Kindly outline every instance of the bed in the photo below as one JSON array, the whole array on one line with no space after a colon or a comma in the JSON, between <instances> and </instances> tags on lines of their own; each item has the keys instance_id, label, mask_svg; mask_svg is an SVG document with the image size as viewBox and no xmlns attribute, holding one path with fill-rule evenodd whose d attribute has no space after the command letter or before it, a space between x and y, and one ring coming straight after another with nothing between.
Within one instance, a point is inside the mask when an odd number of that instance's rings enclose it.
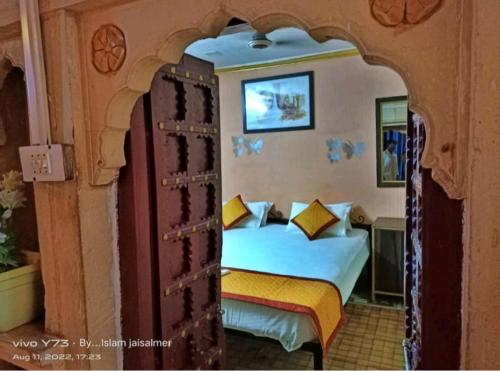
<instances>
[{"instance_id":1,"label":"bed","mask_svg":"<svg viewBox=\"0 0 500 371\"><path fill-rule=\"evenodd\" d=\"M369 256L370 237L367 228L357 225L344 237L322 237L310 242L303 234L286 231L286 224L271 223L257 229L245 228L236 228L224 231L223 240L222 267L231 271L245 271L331 282L338 290L342 305L346 303ZM322 348L318 341L318 327L310 315L276 308L266 305L224 297L224 276L223 279L223 296L222 303L224 328L230 331L237 331L272 340L277 341L288 351L303 349L314 351L315 359L315 368L321 368L322 360Z\"/></svg>"}]
</instances>

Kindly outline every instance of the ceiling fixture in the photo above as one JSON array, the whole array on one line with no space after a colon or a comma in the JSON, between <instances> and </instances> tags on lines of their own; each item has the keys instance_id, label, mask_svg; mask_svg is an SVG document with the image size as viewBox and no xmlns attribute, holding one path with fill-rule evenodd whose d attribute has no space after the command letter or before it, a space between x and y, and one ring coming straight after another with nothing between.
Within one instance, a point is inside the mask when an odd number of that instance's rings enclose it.
<instances>
[{"instance_id":1,"label":"ceiling fixture","mask_svg":"<svg viewBox=\"0 0 500 371\"><path fill-rule=\"evenodd\" d=\"M263 49L267 48L272 45L272 41L268 39L267 39L266 35L262 33L257 32L252 36L252 40L248 42L248 46L255 49Z\"/></svg>"}]
</instances>

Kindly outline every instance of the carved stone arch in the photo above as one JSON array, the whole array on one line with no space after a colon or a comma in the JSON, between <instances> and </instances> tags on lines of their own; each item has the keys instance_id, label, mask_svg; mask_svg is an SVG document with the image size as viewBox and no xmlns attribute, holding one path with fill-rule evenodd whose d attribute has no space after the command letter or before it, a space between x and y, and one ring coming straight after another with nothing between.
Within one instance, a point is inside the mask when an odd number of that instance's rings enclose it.
<instances>
[{"instance_id":1,"label":"carved stone arch","mask_svg":"<svg viewBox=\"0 0 500 371\"><path fill-rule=\"evenodd\" d=\"M306 31L316 40L320 42L336 37L351 41L358 49L363 59L370 64L386 66L398 73L405 83L408 90L410 108L421 115L425 121L428 137L422 164L426 167L432 168L433 178L441 184L451 198L463 198L463 180L457 172L457 156L466 154L465 149L459 148L459 154L448 152L442 128L439 132L440 137L438 142L432 135L434 122L442 121L443 115L437 120L427 97L423 98L419 92L421 81L417 81L417 77L406 68L405 61L401 56L387 48L381 48L373 37L367 42L352 29L350 22L321 21L316 24L309 19L303 18L287 9L251 11L245 14L233 9L223 1L219 1L218 6L195 24L189 27L171 31L155 49L148 55L135 62L127 75L125 84L112 97L107 106L103 126L92 140L91 147L96 146L91 165L92 184L97 185L108 184L117 178L120 167L125 164L124 149L124 137L130 125L130 114L138 97L148 91L155 72L164 64L178 62L187 46L197 40L218 35L233 16L237 17L250 23L255 29L266 33L281 27L297 27ZM460 133L456 131L451 133L452 137L451 144L453 149L460 146Z\"/></svg>"},{"instance_id":2,"label":"carved stone arch","mask_svg":"<svg viewBox=\"0 0 500 371\"><path fill-rule=\"evenodd\" d=\"M308 32L311 28L311 26L307 24L305 20L302 19L295 15L288 13L285 12L281 13L273 13L264 15L254 19L249 22L253 28L263 33L267 33L271 32L276 29L280 28L289 27L293 27L301 29Z\"/></svg>"},{"instance_id":3,"label":"carved stone arch","mask_svg":"<svg viewBox=\"0 0 500 371\"><path fill-rule=\"evenodd\" d=\"M431 132L429 123L431 119L431 115L428 111L425 106L421 105L418 94L418 90L414 87L418 85L418 81L413 81L407 72L407 70L395 63L389 58L388 58L368 49L361 39L357 38L356 35L347 32L340 28L332 26L325 26L310 30L309 34L317 41L322 42L335 38L339 38L350 42L355 45L364 61L370 65L385 66L396 72L402 79L408 91L408 101L409 109L421 116L424 121L427 133ZM430 154L426 154L424 150L423 158L427 161L426 166L432 168L436 161L435 157ZM433 170L433 178L438 179L443 176L438 167ZM425 149L428 150L431 145L427 145ZM429 137L428 144L433 139Z\"/></svg>"},{"instance_id":4,"label":"carved stone arch","mask_svg":"<svg viewBox=\"0 0 500 371\"><path fill-rule=\"evenodd\" d=\"M309 35L315 40L321 43L335 38L348 41L356 47L364 61L370 65L385 66L396 72L404 82L409 94L410 105L415 99L416 90L412 89L412 85L405 69L401 67L390 59L369 49L362 40L355 35L341 28L334 26L323 26L308 30Z\"/></svg>"},{"instance_id":5,"label":"carved stone arch","mask_svg":"<svg viewBox=\"0 0 500 371\"><path fill-rule=\"evenodd\" d=\"M210 13L199 26L176 31L166 36L165 41L158 47L156 55L148 56L136 62L127 78L127 85L116 93L111 100L106 113L106 125L100 136L99 145L99 151L100 157L97 161L97 167L92 172L94 184L106 184L111 182L117 177L119 168L125 165L124 147L125 135L130 127L130 117L134 104L141 95L149 91L153 77L160 67L169 63L178 63L188 45L200 39L217 36L232 18L220 8L218 12Z\"/></svg>"},{"instance_id":6,"label":"carved stone arch","mask_svg":"<svg viewBox=\"0 0 500 371\"><path fill-rule=\"evenodd\" d=\"M113 96L106 112L106 123L105 128L100 135L99 144L99 152L100 156L92 173L95 184L106 184L111 182L117 177L119 168L125 165L124 147L125 135L130 127L130 115L134 105L138 98L149 90L155 73L162 65L170 63L178 63L182 56L187 46L196 41L205 38L218 36L232 17L222 7L217 10L208 14L199 26L176 31L166 36L165 41L158 47L156 55L148 56L136 62L127 77L127 84ZM308 26L304 21L292 15L284 13L274 13L259 17L252 21L248 21L255 29L267 33L274 29L284 27L297 27L307 30Z\"/></svg>"}]
</instances>

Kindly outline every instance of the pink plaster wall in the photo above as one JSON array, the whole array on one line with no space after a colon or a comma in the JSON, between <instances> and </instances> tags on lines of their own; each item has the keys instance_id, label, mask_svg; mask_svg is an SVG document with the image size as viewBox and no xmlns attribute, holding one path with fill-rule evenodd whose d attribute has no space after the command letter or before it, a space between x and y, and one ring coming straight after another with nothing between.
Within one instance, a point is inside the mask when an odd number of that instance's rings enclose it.
<instances>
[{"instance_id":1,"label":"pink plaster wall","mask_svg":"<svg viewBox=\"0 0 500 371\"><path fill-rule=\"evenodd\" d=\"M372 220L379 216L404 217L404 188L376 188L376 141L375 98L407 94L406 87L398 74L388 68L368 65L358 55L250 71L221 73L220 78L220 95L222 150L223 198L228 199L240 193L248 200L269 200L275 202L278 209L288 216L292 201L309 202L317 198L327 203L348 200L353 201L359 206L357 211ZM316 122L315 130L254 134L248 136L264 138L263 153L238 158L234 157L231 137L243 134L240 85L241 80L310 70L314 70ZM327 157L326 140L331 137L338 137L354 141L364 141L368 147L362 158L345 159L331 165Z\"/></svg>"}]
</instances>

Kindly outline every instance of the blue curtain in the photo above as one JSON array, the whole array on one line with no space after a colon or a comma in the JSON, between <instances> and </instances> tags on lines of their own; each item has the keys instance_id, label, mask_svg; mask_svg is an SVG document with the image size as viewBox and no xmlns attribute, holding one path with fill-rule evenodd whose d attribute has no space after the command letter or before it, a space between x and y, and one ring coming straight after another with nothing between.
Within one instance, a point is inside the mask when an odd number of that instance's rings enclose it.
<instances>
[{"instance_id":1,"label":"blue curtain","mask_svg":"<svg viewBox=\"0 0 500 371\"><path fill-rule=\"evenodd\" d=\"M406 133L401 132L397 131L384 131L384 151L387 147L387 143L391 140L393 140L397 142L395 150L398 160L398 180L406 180L406 143L407 137Z\"/></svg>"}]
</instances>

